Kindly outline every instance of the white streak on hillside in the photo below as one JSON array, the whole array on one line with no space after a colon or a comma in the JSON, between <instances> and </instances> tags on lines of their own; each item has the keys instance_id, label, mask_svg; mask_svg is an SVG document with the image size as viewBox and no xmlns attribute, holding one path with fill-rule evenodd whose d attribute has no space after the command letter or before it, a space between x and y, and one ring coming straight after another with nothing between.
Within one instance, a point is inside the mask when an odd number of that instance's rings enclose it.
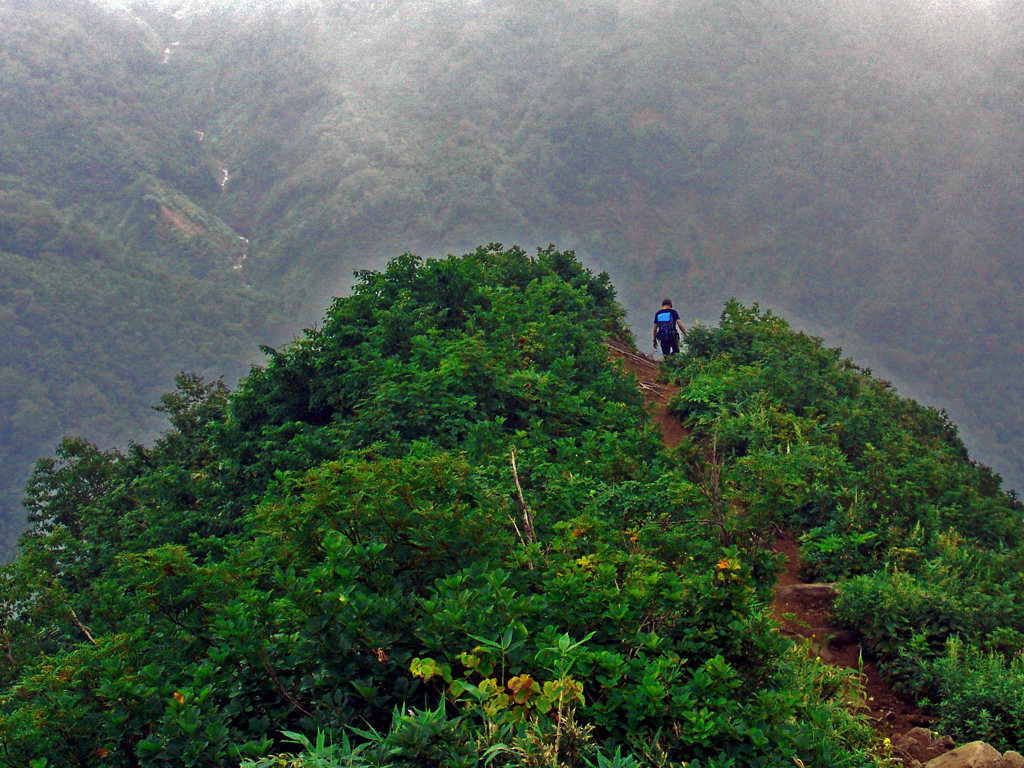
<instances>
[{"instance_id":1,"label":"white streak on hillside","mask_svg":"<svg viewBox=\"0 0 1024 768\"><path fill-rule=\"evenodd\" d=\"M174 48L180 46L180 40L172 43L164 49L162 63L165 64L169 64L172 52Z\"/></svg>"},{"instance_id":2,"label":"white streak on hillside","mask_svg":"<svg viewBox=\"0 0 1024 768\"><path fill-rule=\"evenodd\" d=\"M250 240L242 236L238 236L242 244L241 252L233 261L232 267L233 271L239 272L243 269L244 263L247 258L247 248Z\"/></svg>"}]
</instances>

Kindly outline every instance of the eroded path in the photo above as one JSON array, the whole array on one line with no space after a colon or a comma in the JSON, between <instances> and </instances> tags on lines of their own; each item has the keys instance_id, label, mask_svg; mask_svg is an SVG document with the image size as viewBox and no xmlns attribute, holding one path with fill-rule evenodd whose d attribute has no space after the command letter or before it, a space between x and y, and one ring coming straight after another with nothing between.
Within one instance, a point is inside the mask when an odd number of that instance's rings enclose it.
<instances>
[{"instance_id":1,"label":"eroded path","mask_svg":"<svg viewBox=\"0 0 1024 768\"><path fill-rule=\"evenodd\" d=\"M780 576L775 588L774 614L784 635L794 638L803 638L811 642L817 655L825 662L847 669L860 670L865 690L868 713L880 733L889 737L904 733L918 726L927 726L933 719L925 715L895 694L887 682L881 678L877 666L871 661L862 658L860 646L852 632L831 625L831 611L836 593L830 584L807 584L799 577L800 569L798 544L790 533L783 532L776 535L774 550L787 556L786 569Z\"/></svg>"},{"instance_id":2,"label":"eroded path","mask_svg":"<svg viewBox=\"0 0 1024 768\"><path fill-rule=\"evenodd\" d=\"M658 383L657 378L660 371L660 364L652 357L637 353L624 344L614 341L608 341L609 355L612 359L621 360L625 368L636 375L640 390L655 409L654 419L661 428L664 444L670 448L677 448L688 433L677 419L668 413L668 403L678 390L677 386Z\"/></svg>"},{"instance_id":3,"label":"eroded path","mask_svg":"<svg viewBox=\"0 0 1024 768\"><path fill-rule=\"evenodd\" d=\"M792 535L781 531L775 538L774 550L786 556L786 569L776 585L773 612L783 634L795 639L804 638L813 643L815 652L823 661L841 667L860 671L865 690L868 713L880 734L890 737L905 733L918 726L927 726L932 720L898 697L881 677L875 663L862 659L861 649L852 632L831 626L831 609L836 595L831 585L807 584L801 579L798 546ZM621 360L625 368L636 375L639 388L654 407L653 418L660 427L665 445L670 448L678 447L688 433L680 422L668 413L668 404L679 388L656 382L661 366L653 357L635 352L624 344L608 342L610 358Z\"/></svg>"}]
</instances>

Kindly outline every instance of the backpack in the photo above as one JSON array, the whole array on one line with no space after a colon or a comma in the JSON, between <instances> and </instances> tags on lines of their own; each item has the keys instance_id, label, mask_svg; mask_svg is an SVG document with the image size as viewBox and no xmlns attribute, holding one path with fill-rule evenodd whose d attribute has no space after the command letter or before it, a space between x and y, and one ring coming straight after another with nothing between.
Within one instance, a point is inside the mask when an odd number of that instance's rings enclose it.
<instances>
[{"instance_id":1,"label":"backpack","mask_svg":"<svg viewBox=\"0 0 1024 768\"><path fill-rule=\"evenodd\" d=\"M657 326L656 337L659 340L676 336L677 334L675 321L671 310L664 310L657 312L655 320Z\"/></svg>"}]
</instances>

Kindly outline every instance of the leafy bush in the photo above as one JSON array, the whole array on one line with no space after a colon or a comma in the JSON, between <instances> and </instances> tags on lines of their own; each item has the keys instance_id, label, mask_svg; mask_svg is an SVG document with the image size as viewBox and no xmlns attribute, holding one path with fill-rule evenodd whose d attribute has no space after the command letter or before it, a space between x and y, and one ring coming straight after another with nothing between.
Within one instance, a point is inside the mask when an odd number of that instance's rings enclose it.
<instances>
[{"instance_id":1,"label":"leafy bush","mask_svg":"<svg viewBox=\"0 0 1024 768\"><path fill-rule=\"evenodd\" d=\"M896 653L916 635L921 635L936 653L942 648L950 634L967 628L971 620L972 611L969 604L969 597L957 594L955 584L948 580L944 582L923 583L920 579L900 570L888 570L854 578L843 585L834 607L836 616L843 624L857 628L866 638L875 652L885 657Z\"/></svg>"},{"instance_id":2,"label":"leafy bush","mask_svg":"<svg viewBox=\"0 0 1024 768\"><path fill-rule=\"evenodd\" d=\"M921 670L921 678L927 680L927 690L934 693L934 712L940 719L938 727L958 740L982 739L1001 751L1024 749L1024 648L1020 648L1008 658L999 653L986 653L950 637L943 654Z\"/></svg>"},{"instance_id":3,"label":"leafy bush","mask_svg":"<svg viewBox=\"0 0 1024 768\"><path fill-rule=\"evenodd\" d=\"M728 539L757 546L775 526L798 530L805 577L843 582L834 610L839 621L859 632L896 685L943 711L962 695L940 659L948 640L956 635L976 655L984 648L1012 653L1024 630L1024 614L1018 598L1024 585L1024 508L1015 496L1000 492L998 480L987 468L971 462L947 415L898 397L888 384L877 380L812 337L793 332L772 313L730 302L723 311L719 328L694 328L686 352L663 366L681 390L670 406L692 429L688 468L692 480L714 502L715 518ZM1001 730L990 718L957 718L958 733L976 739ZM995 676L969 671L971 695L981 702ZM990 693L999 702L1005 695L1002 681Z\"/></svg>"},{"instance_id":4,"label":"leafy bush","mask_svg":"<svg viewBox=\"0 0 1024 768\"><path fill-rule=\"evenodd\" d=\"M801 535L800 540L801 568L803 577L811 581L818 580L832 582L871 570L877 563L872 543L878 536L873 532L846 533L833 531L837 527L833 522L827 526L814 528Z\"/></svg>"},{"instance_id":5,"label":"leafy bush","mask_svg":"<svg viewBox=\"0 0 1024 768\"><path fill-rule=\"evenodd\" d=\"M620 334L622 314L606 277L589 274L571 255L546 248L533 257L492 244L464 257L425 262L406 253L381 273L364 273L352 296L335 301L324 324L253 371L234 394L186 375L161 403L174 428L152 447L105 452L75 440L37 468L29 500L33 524L0 589L0 633L8 662L0 692L0 741L11 761L87 762L99 754L111 766L203 765L262 760L267 764L473 765L486 758L517 765L649 762L713 765L865 764L868 737L846 708L849 692L808 671L777 634L764 606L776 565L752 522L717 503L716 464L695 444L675 458L662 451L635 383L609 357L594 324ZM780 500L833 459L809 453L771 497ZM284 748L281 733L324 734L301 755L266 756ZM772 429L794 435L805 425L782 417ZM748 487L771 470L750 465ZM694 474L671 471L689 463Z\"/></svg>"}]
</instances>

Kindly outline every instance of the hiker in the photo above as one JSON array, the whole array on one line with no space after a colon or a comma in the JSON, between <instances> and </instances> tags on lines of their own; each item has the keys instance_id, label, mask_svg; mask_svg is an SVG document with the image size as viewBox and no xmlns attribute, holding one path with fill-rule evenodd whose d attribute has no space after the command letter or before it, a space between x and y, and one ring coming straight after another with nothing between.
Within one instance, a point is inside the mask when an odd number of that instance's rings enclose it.
<instances>
[{"instance_id":1,"label":"hiker","mask_svg":"<svg viewBox=\"0 0 1024 768\"><path fill-rule=\"evenodd\" d=\"M680 339L677 327L685 337L687 332L681 321L677 312L673 309L671 299L663 299L661 310L656 313L653 330L653 345L656 349L659 341L663 355L679 354L679 343Z\"/></svg>"}]
</instances>

